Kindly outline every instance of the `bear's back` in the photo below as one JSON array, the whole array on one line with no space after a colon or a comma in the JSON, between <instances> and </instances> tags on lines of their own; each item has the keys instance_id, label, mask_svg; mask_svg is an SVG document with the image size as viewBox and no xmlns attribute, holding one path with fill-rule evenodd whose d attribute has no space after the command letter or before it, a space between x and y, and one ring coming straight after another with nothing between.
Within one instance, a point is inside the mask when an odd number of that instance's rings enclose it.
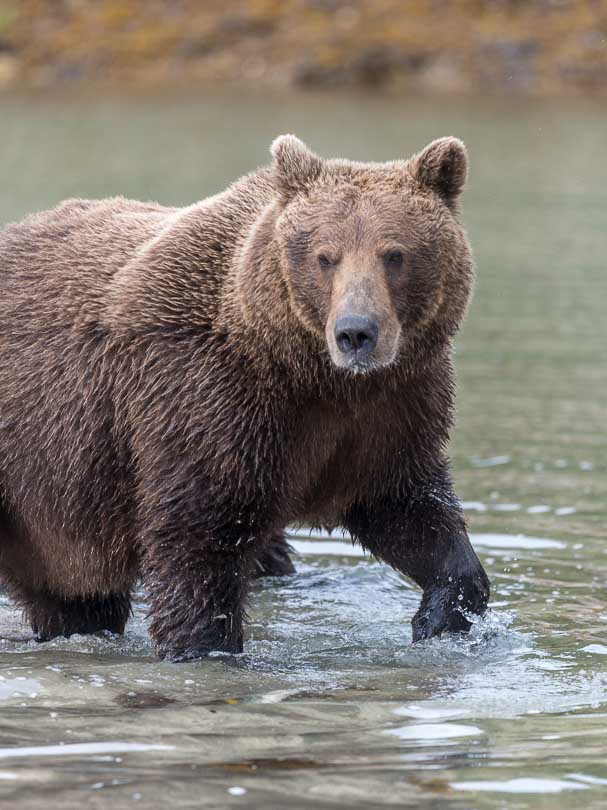
<instances>
[{"instance_id":1,"label":"bear's back","mask_svg":"<svg viewBox=\"0 0 607 810\"><path fill-rule=\"evenodd\" d=\"M108 282L116 271L131 258L138 249L163 230L180 209L163 207L155 203L143 203L118 197L102 200L69 199L50 210L31 215L22 221L6 226L0 233L0 282L3 292L0 315L5 327L17 329L42 317L48 327L57 319L64 325L85 306L91 313L101 301Z\"/></svg>"},{"instance_id":2,"label":"bear's back","mask_svg":"<svg viewBox=\"0 0 607 810\"><path fill-rule=\"evenodd\" d=\"M267 169L261 169L238 180L221 193L186 207L166 207L154 202L141 202L118 197L99 200L69 199L52 209L31 215L0 230L0 325L0 333L29 331L29 323L39 323L44 331L56 327L62 330L76 323L103 322L109 284L116 274L161 239L173 245L181 265L191 264L197 275L201 257L208 243L221 242L221 257L217 266L206 265L208 271L219 278L224 276L238 241L272 197L273 191ZM190 282L199 286L200 278L196 277Z\"/></svg>"}]
</instances>

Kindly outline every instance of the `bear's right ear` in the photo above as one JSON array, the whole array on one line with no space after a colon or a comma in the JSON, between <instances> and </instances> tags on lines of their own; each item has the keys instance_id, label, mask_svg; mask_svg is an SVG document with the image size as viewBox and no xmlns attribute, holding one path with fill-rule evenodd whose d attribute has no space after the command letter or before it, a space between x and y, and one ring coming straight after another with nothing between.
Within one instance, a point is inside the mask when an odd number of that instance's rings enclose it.
<instances>
[{"instance_id":1,"label":"bear's right ear","mask_svg":"<svg viewBox=\"0 0 607 810\"><path fill-rule=\"evenodd\" d=\"M275 185L285 200L291 199L296 194L304 190L319 177L322 167L322 160L315 154L299 139L295 135L286 134L276 138L272 144L270 149L273 159L272 163Z\"/></svg>"},{"instance_id":2,"label":"bear's right ear","mask_svg":"<svg viewBox=\"0 0 607 810\"><path fill-rule=\"evenodd\" d=\"M431 143L420 153L412 158L412 172L420 185L431 190L444 200L448 205L454 207L465 185L468 171L468 156L466 148L462 141L453 137L446 137L435 140Z\"/></svg>"}]
</instances>

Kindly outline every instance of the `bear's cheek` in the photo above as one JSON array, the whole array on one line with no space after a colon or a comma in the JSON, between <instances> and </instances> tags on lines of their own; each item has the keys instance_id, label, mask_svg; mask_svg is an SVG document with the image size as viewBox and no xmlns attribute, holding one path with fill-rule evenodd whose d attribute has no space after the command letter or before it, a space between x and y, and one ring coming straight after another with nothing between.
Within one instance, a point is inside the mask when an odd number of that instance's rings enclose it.
<instances>
[{"instance_id":1,"label":"bear's cheek","mask_svg":"<svg viewBox=\"0 0 607 810\"><path fill-rule=\"evenodd\" d=\"M420 326L434 318L443 300L443 286L441 269L433 258L429 260L410 256L401 273L392 275L389 280L390 294L398 318L404 329Z\"/></svg>"},{"instance_id":2,"label":"bear's cheek","mask_svg":"<svg viewBox=\"0 0 607 810\"><path fill-rule=\"evenodd\" d=\"M317 334L322 336L329 313L331 300L331 279L315 269L305 267L291 268L287 275L287 282L292 307L298 317L306 327Z\"/></svg>"},{"instance_id":3,"label":"bear's cheek","mask_svg":"<svg viewBox=\"0 0 607 810\"><path fill-rule=\"evenodd\" d=\"M443 303L444 297L442 284L440 278L434 277L419 277L412 281L394 297L395 306L397 310L399 319L404 329L419 329L433 321L437 315Z\"/></svg>"}]
</instances>

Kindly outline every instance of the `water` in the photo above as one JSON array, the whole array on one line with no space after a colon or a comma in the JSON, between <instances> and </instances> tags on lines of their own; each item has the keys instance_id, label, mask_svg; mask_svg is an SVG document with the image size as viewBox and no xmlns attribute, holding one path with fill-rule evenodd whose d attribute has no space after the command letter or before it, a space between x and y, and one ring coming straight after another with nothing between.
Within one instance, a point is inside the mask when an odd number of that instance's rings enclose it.
<instances>
[{"instance_id":1,"label":"water","mask_svg":"<svg viewBox=\"0 0 607 810\"><path fill-rule=\"evenodd\" d=\"M410 624L420 593L389 569L365 557L344 538L295 537L297 575L285 580L260 583L254 594L245 654L180 665L155 662L146 633L144 595L140 595L126 637L77 638L37 646L6 599L0 603L0 798L17 808L114 807L420 807L444 810L603 808L607 802L607 511L607 412L605 217L607 208L606 111L597 106L330 96L280 98L1 98L3 141L0 156L0 222L72 195L93 196L117 193L181 204L221 189L229 179L265 160L269 141L281 131L295 131L321 152L371 160L408 154L436 136L453 133L467 140L473 169L464 207L480 270L477 293L465 331L458 342L459 419L452 449L457 489L465 503L474 541L493 581L493 609L465 640L441 640L410 646Z\"/></svg>"}]
</instances>

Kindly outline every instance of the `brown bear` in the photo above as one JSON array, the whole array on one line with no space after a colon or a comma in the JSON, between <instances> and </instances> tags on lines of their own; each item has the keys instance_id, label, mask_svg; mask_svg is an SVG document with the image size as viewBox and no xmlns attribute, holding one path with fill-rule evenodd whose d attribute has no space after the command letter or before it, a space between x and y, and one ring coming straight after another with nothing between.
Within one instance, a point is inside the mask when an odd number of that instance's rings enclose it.
<instances>
[{"instance_id":1,"label":"brown bear","mask_svg":"<svg viewBox=\"0 0 607 810\"><path fill-rule=\"evenodd\" d=\"M130 592L141 574L150 600L150 630L159 657L185 661L214 651L241 652L246 604L252 578L292 572L284 530L290 524L345 528L366 550L408 576L423 589L422 605L413 619L413 640L470 629L469 614L483 614L489 595L489 581L468 539L463 514L452 488L445 451L453 415L454 387L451 342L464 316L473 281L473 265L466 235L458 220L458 200L467 176L467 152L457 138L438 139L409 160L375 164L321 159L292 135L274 141L272 163L238 180L224 192L182 209L120 199L70 201L6 227L0 234L0 565L3 583L26 614L38 639L104 630L122 633L130 611Z\"/></svg>"}]
</instances>

